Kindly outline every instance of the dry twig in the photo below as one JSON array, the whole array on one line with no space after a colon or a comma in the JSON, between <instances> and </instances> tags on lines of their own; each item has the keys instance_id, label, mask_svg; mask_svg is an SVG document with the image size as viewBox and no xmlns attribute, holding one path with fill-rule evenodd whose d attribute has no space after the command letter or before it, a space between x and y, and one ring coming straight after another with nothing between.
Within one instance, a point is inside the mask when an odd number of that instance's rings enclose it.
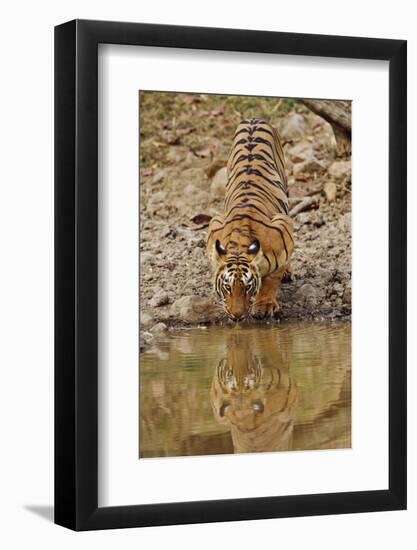
<instances>
[{"instance_id":1,"label":"dry twig","mask_svg":"<svg viewBox=\"0 0 417 550\"><path fill-rule=\"evenodd\" d=\"M317 196L306 196L297 204L290 210L289 214L293 217L302 212L313 207L317 206L318 202Z\"/></svg>"}]
</instances>

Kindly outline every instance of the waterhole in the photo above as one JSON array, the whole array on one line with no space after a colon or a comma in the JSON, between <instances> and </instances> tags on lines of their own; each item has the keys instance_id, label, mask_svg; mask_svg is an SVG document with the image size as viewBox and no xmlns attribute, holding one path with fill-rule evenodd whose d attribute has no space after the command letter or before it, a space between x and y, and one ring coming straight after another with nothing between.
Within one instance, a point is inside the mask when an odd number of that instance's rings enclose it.
<instances>
[{"instance_id":1,"label":"waterhole","mask_svg":"<svg viewBox=\"0 0 417 550\"><path fill-rule=\"evenodd\" d=\"M290 323L278 325L260 325L236 327L211 327L169 331L159 339L157 345L140 355L139 458L226 454L231 453L289 451L346 448L351 446L351 323L320 323L300 324Z\"/></svg>"}]
</instances>

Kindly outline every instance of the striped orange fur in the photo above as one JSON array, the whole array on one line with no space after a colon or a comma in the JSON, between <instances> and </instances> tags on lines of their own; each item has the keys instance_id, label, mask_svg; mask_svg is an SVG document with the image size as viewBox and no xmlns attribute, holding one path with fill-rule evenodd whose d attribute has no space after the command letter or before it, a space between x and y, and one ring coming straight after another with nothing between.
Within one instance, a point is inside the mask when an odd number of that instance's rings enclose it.
<instances>
[{"instance_id":1,"label":"striped orange fur","mask_svg":"<svg viewBox=\"0 0 417 550\"><path fill-rule=\"evenodd\" d=\"M289 214L288 192L283 149L277 131L266 122L258 119L242 120L237 127L227 165L228 177L224 205L224 214L213 217L210 223L207 245L207 252L214 269L214 288L230 318L239 320L248 316L263 317L274 315L278 310L277 294L283 274L288 268L294 246L293 227Z\"/></svg>"}]
</instances>

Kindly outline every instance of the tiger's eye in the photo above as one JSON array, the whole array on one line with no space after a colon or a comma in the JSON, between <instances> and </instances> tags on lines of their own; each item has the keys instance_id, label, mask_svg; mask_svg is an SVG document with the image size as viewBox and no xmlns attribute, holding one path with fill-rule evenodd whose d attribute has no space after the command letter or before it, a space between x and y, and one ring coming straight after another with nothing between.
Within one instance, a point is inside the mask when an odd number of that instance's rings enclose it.
<instances>
[{"instance_id":1,"label":"tiger's eye","mask_svg":"<svg viewBox=\"0 0 417 550\"><path fill-rule=\"evenodd\" d=\"M217 238L216 243L217 244L215 244L217 252L220 254L218 255L223 255L227 254L227 252L225 248L220 242Z\"/></svg>"},{"instance_id":2,"label":"tiger's eye","mask_svg":"<svg viewBox=\"0 0 417 550\"><path fill-rule=\"evenodd\" d=\"M255 254L259 251L260 247L260 244L258 240L254 240L249 246L248 249L248 253L251 254Z\"/></svg>"},{"instance_id":3,"label":"tiger's eye","mask_svg":"<svg viewBox=\"0 0 417 550\"><path fill-rule=\"evenodd\" d=\"M264 406L261 400L256 400L252 402L252 407L255 413L260 413L264 412Z\"/></svg>"},{"instance_id":4,"label":"tiger's eye","mask_svg":"<svg viewBox=\"0 0 417 550\"><path fill-rule=\"evenodd\" d=\"M226 402L221 405L219 412L220 417L224 417L225 413L226 415L227 409L231 406L229 405L231 404Z\"/></svg>"}]
</instances>

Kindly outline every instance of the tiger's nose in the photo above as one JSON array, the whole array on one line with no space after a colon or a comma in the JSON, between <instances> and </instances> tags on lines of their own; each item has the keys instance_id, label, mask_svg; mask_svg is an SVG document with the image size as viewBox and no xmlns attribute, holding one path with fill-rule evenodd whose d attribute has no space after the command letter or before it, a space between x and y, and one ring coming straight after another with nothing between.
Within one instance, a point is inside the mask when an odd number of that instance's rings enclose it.
<instances>
[{"instance_id":1,"label":"tiger's nose","mask_svg":"<svg viewBox=\"0 0 417 550\"><path fill-rule=\"evenodd\" d=\"M237 322L243 320L246 316L246 312L244 311L237 313L229 313L229 317L234 321Z\"/></svg>"}]
</instances>

